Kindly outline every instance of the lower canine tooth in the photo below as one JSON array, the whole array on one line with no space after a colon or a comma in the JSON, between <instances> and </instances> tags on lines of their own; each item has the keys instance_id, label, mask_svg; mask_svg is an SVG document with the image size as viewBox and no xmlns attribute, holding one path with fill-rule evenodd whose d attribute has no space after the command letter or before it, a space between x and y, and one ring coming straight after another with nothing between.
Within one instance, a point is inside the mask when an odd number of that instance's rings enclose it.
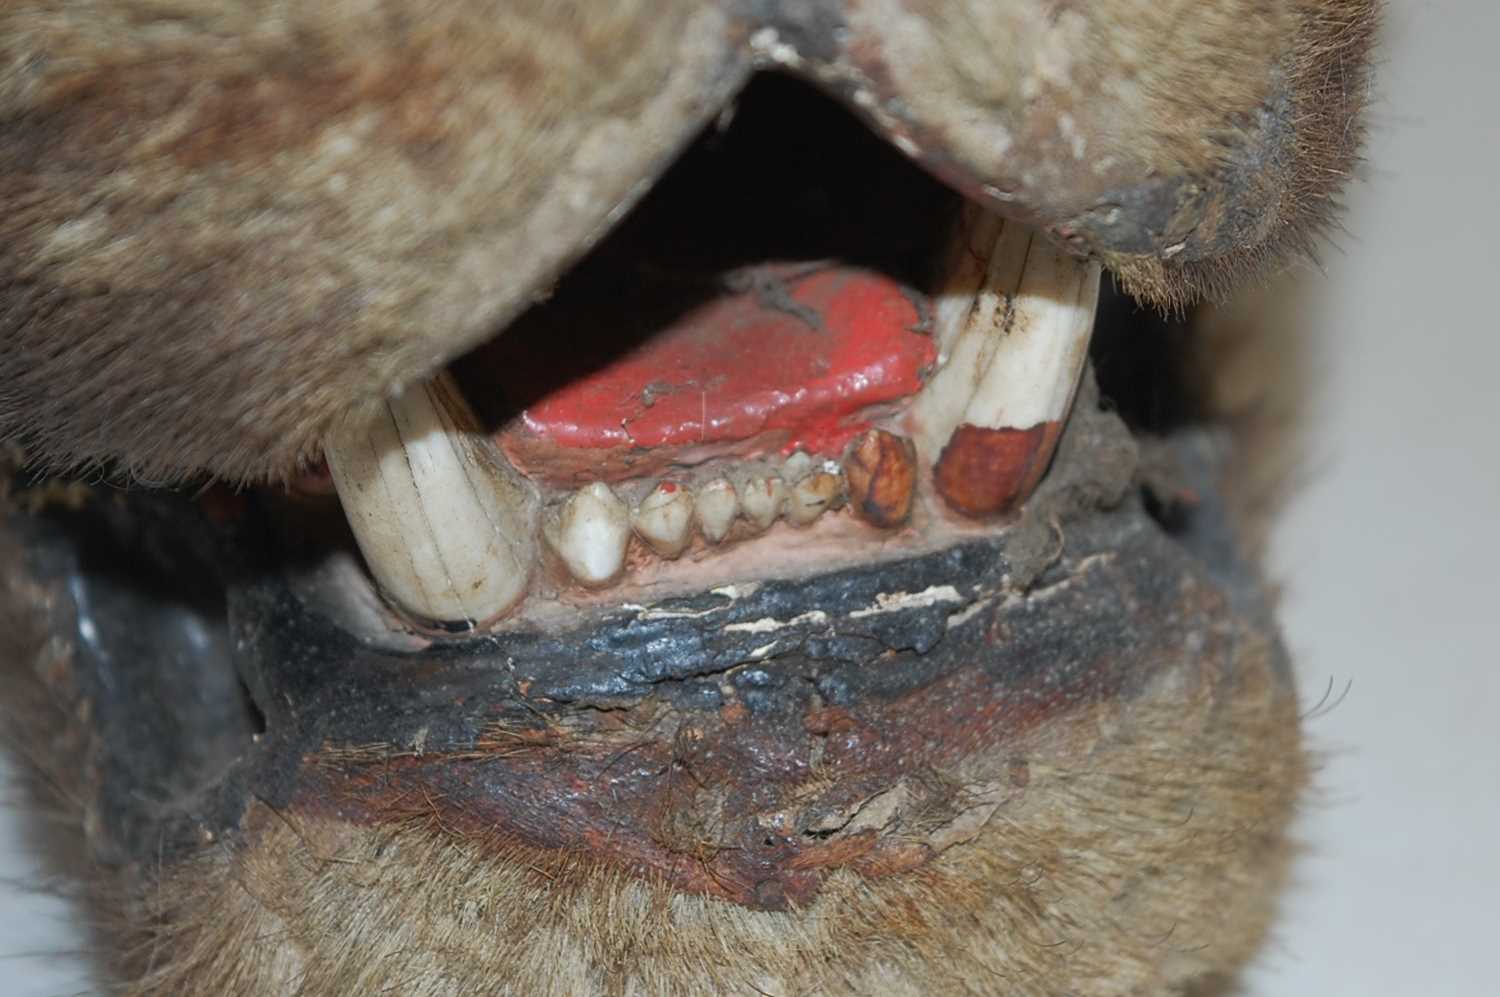
<instances>
[{"instance_id":1,"label":"lower canine tooth","mask_svg":"<svg viewBox=\"0 0 1500 997\"><path fill-rule=\"evenodd\" d=\"M924 453L939 453L934 468L934 484L949 506L962 514L979 517L1008 512L1024 501L1047 468L1084 364L1097 306L1100 266L1063 255L1019 223L1003 222L980 287L965 315L947 312L950 321L935 329L945 363L924 389L913 411ZM988 229L994 222L971 216L972 231ZM958 287L957 295L973 292Z\"/></svg>"},{"instance_id":2,"label":"lower canine tooth","mask_svg":"<svg viewBox=\"0 0 1500 997\"><path fill-rule=\"evenodd\" d=\"M633 517L633 526L636 533L658 553L667 558L674 558L680 555L690 543L694 504L693 496L686 488L673 482L662 482L642 502Z\"/></svg>"},{"instance_id":3,"label":"lower canine tooth","mask_svg":"<svg viewBox=\"0 0 1500 997\"><path fill-rule=\"evenodd\" d=\"M704 537L711 543L719 543L727 536L740 510L740 499L733 485L722 477L711 481L699 489L697 499L700 529Z\"/></svg>"},{"instance_id":4,"label":"lower canine tooth","mask_svg":"<svg viewBox=\"0 0 1500 997\"><path fill-rule=\"evenodd\" d=\"M826 470L819 470L807 475L791 486L785 508L785 514L788 521L795 525L801 526L810 524L839 500L842 485L838 476Z\"/></svg>"},{"instance_id":5,"label":"lower canine tooth","mask_svg":"<svg viewBox=\"0 0 1500 997\"><path fill-rule=\"evenodd\" d=\"M785 483L780 477L773 475L753 479L746 484L741 497L741 504L745 519L756 531L761 532L769 528L781 513L787 497L787 489Z\"/></svg>"},{"instance_id":6,"label":"lower canine tooth","mask_svg":"<svg viewBox=\"0 0 1500 997\"><path fill-rule=\"evenodd\" d=\"M338 426L325 441L325 455L335 485L364 558L383 593L403 610L425 622L467 626L494 619L516 605L523 595L535 557L537 497L528 482L511 467L484 433L447 374L387 402L372 424Z\"/></svg>"},{"instance_id":7,"label":"lower canine tooth","mask_svg":"<svg viewBox=\"0 0 1500 997\"><path fill-rule=\"evenodd\" d=\"M565 504L551 537L552 544L574 578L582 584L593 587L604 586L616 579L622 570L630 532L629 510L608 486L600 482L594 482L573 494Z\"/></svg>"},{"instance_id":8,"label":"lower canine tooth","mask_svg":"<svg viewBox=\"0 0 1500 997\"><path fill-rule=\"evenodd\" d=\"M904 523L910 517L917 475L916 451L911 441L882 430L870 430L861 436L850 449L843 463L850 506L855 515L872 525L881 528L894 528Z\"/></svg>"}]
</instances>

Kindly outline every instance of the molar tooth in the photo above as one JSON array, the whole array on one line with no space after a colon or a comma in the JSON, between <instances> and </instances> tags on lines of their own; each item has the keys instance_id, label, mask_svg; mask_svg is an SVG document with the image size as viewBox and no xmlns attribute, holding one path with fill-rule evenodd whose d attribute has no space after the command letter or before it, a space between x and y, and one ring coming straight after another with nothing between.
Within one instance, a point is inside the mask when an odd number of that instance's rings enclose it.
<instances>
[{"instance_id":1,"label":"molar tooth","mask_svg":"<svg viewBox=\"0 0 1500 997\"><path fill-rule=\"evenodd\" d=\"M957 299L969 294L968 309L940 308L935 333L945 363L924 389L912 410L922 453L935 455L934 484L949 506L962 514L979 517L1008 512L1024 501L1047 468L1084 365L1097 304L1100 266L1063 255L1023 225L1003 222L977 293L969 291L969 273L950 292ZM971 215L971 239L994 223Z\"/></svg>"},{"instance_id":2,"label":"molar tooth","mask_svg":"<svg viewBox=\"0 0 1500 997\"><path fill-rule=\"evenodd\" d=\"M814 470L814 460L806 453L800 450L795 452L784 461L782 472L784 480L789 483L794 484Z\"/></svg>"},{"instance_id":3,"label":"molar tooth","mask_svg":"<svg viewBox=\"0 0 1500 997\"><path fill-rule=\"evenodd\" d=\"M688 489L674 482L663 481L642 502L632 518L635 532L658 553L667 558L677 558L690 544L694 504L693 496Z\"/></svg>"},{"instance_id":4,"label":"molar tooth","mask_svg":"<svg viewBox=\"0 0 1500 997\"><path fill-rule=\"evenodd\" d=\"M574 493L566 502L550 539L574 578L585 586L602 587L615 580L623 569L625 553L630 534L629 511L609 486L601 482L594 482Z\"/></svg>"},{"instance_id":5,"label":"molar tooth","mask_svg":"<svg viewBox=\"0 0 1500 997\"><path fill-rule=\"evenodd\" d=\"M770 528L781 513L787 497L787 486L777 474L754 478L746 484L741 499L741 503L745 519L758 533Z\"/></svg>"},{"instance_id":6,"label":"molar tooth","mask_svg":"<svg viewBox=\"0 0 1500 997\"><path fill-rule=\"evenodd\" d=\"M536 555L536 495L530 484L512 468L480 426L450 377L443 373L426 384L413 386L384 404L373 422L338 425L325 440L325 455L333 481L365 561L383 593L400 608L424 622L470 627L500 616L521 601Z\"/></svg>"},{"instance_id":7,"label":"molar tooth","mask_svg":"<svg viewBox=\"0 0 1500 997\"><path fill-rule=\"evenodd\" d=\"M871 525L882 528L894 528L904 523L911 514L917 472L915 447L910 440L879 429L867 431L853 444L844 462L844 470L852 512Z\"/></svg>"},{"instance_id":8,"label":"molar tooth","mask_svg":"<svg viewBox=\"0 0 1500 997\"><path fill-rule=\"evenodd\" d=\"M808 474L792 485L786 503L785 516L792 525L803 526L810 524L825 511L835 506L841 497L842 483L838 475L826 468Z\"/></svg>"},{"instance_id":9,"label":"molar tooth","mask_svg":"<svg viewBox=\"0 0 1500 997\"><path fill-rule=\"evenodd\" d=\"M698 492L697 501L700 529L704 537L711 543L719 543L727 536L740 510L740 499L733 485L725 478L718 478L701 487Z\"/></svg>"}]
</instances>

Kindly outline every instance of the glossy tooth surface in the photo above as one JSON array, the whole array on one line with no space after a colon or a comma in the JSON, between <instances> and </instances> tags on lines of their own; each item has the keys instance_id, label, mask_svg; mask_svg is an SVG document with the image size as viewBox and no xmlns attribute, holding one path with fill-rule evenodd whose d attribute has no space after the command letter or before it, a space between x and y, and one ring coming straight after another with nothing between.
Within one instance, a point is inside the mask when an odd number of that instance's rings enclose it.
<instances>
[{"instance_id":1,"label":"glossy tooth surface","mask_svg":"<svg viewBox=\"0 0 1500 997\"><path fill-rule=\"evenodd\" d=\"M595 482L576 492L568 499L550 536L553 545L574 579L587 586L596 587L607 585L616 579L622 571L630 532L629 510L608 486L600 482Z\"/></svg>"},{"instance_id":2,"label":"glossy tooth surface","mask_svg":"<svg viewBox=\"0 0 1500 997\"><path fill-rule=\"evenodd\" d=\"M720 478L706 483L698 490L697 501L700 530L707 541L717 544L722 541L728 534L740 512L741 504L739 495L733 485L727 480Z\"/></svg>"},{"instance_id":3,"label":"glossy tooth surface","mask_svg":"<svg viewBox=\"0 0 1500 997\"><path fill-rule=\"evenodd\" d=\"M675 558L685 550L691 541L694 501L692 493L686 488L674 482L661 482L643 501L634 514L632 524L636 533L659 554L668 558Z\"/></svg>"},{"instance_id":4,"label":"glossy tooth surface","mask_svg":"<svg viewBox=\"0 0 1500 997\"><path fill-rule=\"evenodd\" d=\"M1100 270L1098 264L1067 257L1024 226L971 213L968 250L973 257L986 260L982 274L974 261L956 266L937 307L934 327L943 364L912 407L919 450L936 456L933 481L951 508L973 517L1011 511L1035 486L1050 459L1085 362L1097 304Z\"/></svg>"},{"instance_id":5,"label":"glossy tooth surface","mask_svg":"<svg viewBox=\"0 0 1500 997\"><path fill-rule=\"evenodd\" d=\"M373 422L337 427L325 441L325 456L336 488L366 563L385 596L419 621L456 627L471 626L500 616L521 601L536 557L537 498L529 483L510 466L480 427L450 378L443 375L386 403Z\"/></svg>"},{"instance_id":6,"label":"glossy tooth surface","mask_svg":"<svg viewBox=\"0 0 1500 997\"><path fill-rule=\"evenodd\" d=\"M786 484L778 475L751 478L746 484L741 494L741 505L745 521L758 532L767 531L780 515L786 501L788 492Z\"/></svg>"},{"instance_id":7,"label":"glossy tooth surface","mask_svg":"<svg viewBox=\"0 0 1500 997\"><path fill-rule=\"evenodd\" d=\"M786 519L794 525L803 526L810 524L826 511L836 505L841 497L842 483L838 475L826 469L811 472L791 486L785 508Z\"/></svg>"}]
</instances>

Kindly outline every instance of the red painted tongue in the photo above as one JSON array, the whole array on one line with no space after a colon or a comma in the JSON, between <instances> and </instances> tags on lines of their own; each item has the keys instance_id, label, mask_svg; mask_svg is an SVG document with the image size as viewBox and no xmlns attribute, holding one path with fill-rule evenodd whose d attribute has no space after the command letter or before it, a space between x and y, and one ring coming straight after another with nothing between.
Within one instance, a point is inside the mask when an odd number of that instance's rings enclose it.
<instances>
[{"instance_id":1,"label":"red painted tongue","mask_svg":"<svg viewBox=\"0 0 1500 997\"><path fill-rule=\"evenodd\" d=\"M522 422L529 433L556 447L597 449L674 447L740 443L773 432L781 450L837 455L865 427L871 409L915 394L937 354L931 337L917 330L922 320L906 290L889 278L863 270L832 266L811 271L791 265L768 265L753 271L737 290L691 309L638 347L601 365L586 366L593 348L585 342L518 344L498 375L506 392L522 396L543 377L556 378L557 350L567 350L587 372L538 399L523 411ZM600 353L608 349L610 328L600 328Z\"/></svg>"}]
</instances>

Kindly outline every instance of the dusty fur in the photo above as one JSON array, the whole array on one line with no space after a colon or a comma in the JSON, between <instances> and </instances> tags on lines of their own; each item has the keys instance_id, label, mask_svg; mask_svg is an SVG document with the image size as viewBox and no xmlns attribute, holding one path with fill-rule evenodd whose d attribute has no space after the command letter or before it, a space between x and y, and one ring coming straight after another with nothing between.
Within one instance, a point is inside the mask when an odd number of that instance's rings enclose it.
<instances>
[{"instance_id":1,"label":"dusty fur","mask_svg":"<svg viewBox=\"0 0 1500 997\"><path fill-rule=\"evenodd\" d=\"M352 407L378 400L495 333L577 254L728 93L736 74L722 56L723 14L693 0L456 0L335 0L309 4L243 0L166 4L150 0L27 0L0 6L0 437L15 436L52 466L102 465L153 480L209 472L235 479L288 473L319 450L323 431Z\"/></svg>"},{"instance_id":2,"label":"dusty fur","mask_svg":"<svg viewBox=\"0 0 1500 997\"><path fill-rule=\"evenodd\" d=\"M1255 220L1242 224L1249 234L1232 251L1196 259L1107 253L1105 260L1131 294L1175 311L1202 299L1225 299L1234 288L1268 277L1290 262L1312 259L1336 227L1341 209L1340 195L1354 177L1365 135L1365 111L1370 98L1369 62L1380 20L1381 0L1302 0L1295 4L1296 24L1291 51L1280 60L1282 121L1290 132L1271 149L1242 163L1223 163L1219 169L1239 175L1218 182L1245 187L1261 208ZM1261 139L1253 129L1239 140L1253 144ZM1232 204L1219 209L1228 214Z\"/></svg>"},{"instance_id":3,"label":"dusty fur","mask_svg":"<svg viewBox=\"0 0 1500 997\"><path fill-rule=\"evenodd\" d=\"M27 0L0 6L0 437L16 437L50 467L108 468L156 481L208 473L238 480L286 476L317 454L326 431L497 333L609 224L691 134L729 98L750 68L742 16L802 6L718 0L465 0L437 5L405 0L288 4L271 0ZM957 159L1015 181L1000 197L1066 236L1060 217L1103 210L1100 199L1160 177L1207 185L1213 212L1228 218L1251 195L1264 226L1237 219L1203 259L1171 258L1172 246L1104 253L1136 295L1175 306L1307 249L1331 223L1334 196L1352 168L1376 0L1110 0L1106 2L935 0L920 4L873 0L846 7L852 30L884 35L881 63L861 70L896 87L889 100L931 127L915 146L937 165ZM1237 163L1235 149L1255 146L1254 112L1274 94L1272 69L1283 71L1295 140L1276 163Z\"/></svg>"},{"instance_id":4,"label":"dusty fur","mask_svg":"<svg viewBox=\"0 0 1500 997\"><path fill-rule=\"evenodd\" d=\"M990 176L1013 176L1014 195L1062 201L1083 194L1097 176L1116 178L1205 172L1221 162L1241 120L1269 97L1272 69L1295 25L1299 0L1093 0L1013 0L1009 2L869 0L851 13L855 26L882 40L885 65L912 118L937 125L952 152ZM1016 160L1027 167L1018 176L1007 164Z\"/></svg>"}]
</instances>

